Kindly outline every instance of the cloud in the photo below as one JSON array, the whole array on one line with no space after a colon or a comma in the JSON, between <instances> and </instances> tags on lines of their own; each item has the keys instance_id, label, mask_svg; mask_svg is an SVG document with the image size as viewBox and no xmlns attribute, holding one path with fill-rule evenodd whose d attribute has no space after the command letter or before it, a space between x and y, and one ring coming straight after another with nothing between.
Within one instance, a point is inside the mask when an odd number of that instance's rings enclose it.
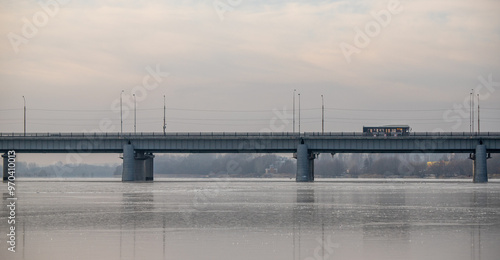
<instances>
[{"instance_id":1,"label":"cloud","mask_svg":"<svg viewBox=\"0 0 500 260\"><path fill-rule=\"evenodd\" d=\"M352 63L347 63L338 45L343 42L353 44L356 27L363 29L367 23L374 20L371 14L387 8L388 1L281 1L270 3L266 1L243 1L231 11L226 12L224 21L220 20L211 1L150 1L96 1L67 3L27 44L20 46L19 54L14 53L6 36L0 39L0 77L4 84L16 87L9 92L13 96L36 93L36 107L55 105L85 107L90 104L106 110L122 89L129 90L140 83L145 74L145 67L158 64L171 75L166 83L148 99L148 105L159 107L163 101L157 97L167 93L172 106L183 107L246 110L290 106L292 89L299 88L303 94L305 107L318 107L319 95L324 94L331 106L365 108L426 104L441 108L451 106L476 85L478 76L491 74L500 79L500 67L498 56L500 49L500 21L497 14L500 9L499 1L401 1L404 11L391 17L391 22L358 53L352 55ZM24 17L30 18L42 8L34 2L5 2L0 5L0 34L5 36L10 32L21 34ZM18 100L3 96L0 100L6 107L18 106ZM500 101L499 94L490 99L491 104ZM82 93L76 99L67 95L72 92ZM338 124L339 130L352 127ZM204 128L188 128L196 131Z\"/></svg>"}]
</instances>

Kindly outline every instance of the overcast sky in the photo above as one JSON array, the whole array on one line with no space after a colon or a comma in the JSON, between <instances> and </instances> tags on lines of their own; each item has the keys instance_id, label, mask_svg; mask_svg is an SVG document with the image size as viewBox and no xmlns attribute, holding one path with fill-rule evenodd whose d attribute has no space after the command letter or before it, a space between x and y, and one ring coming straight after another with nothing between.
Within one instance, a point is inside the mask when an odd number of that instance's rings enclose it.
<instances>
[{"instance_id":1,"label":"overcast sky","mask_svg":"<svg viewBox=\"0 0 500 260\"><path fill-rule=\"evenodd\" d=\"M120 131L120 94L123 89L124 131L132 132L134 123L132 91L137 95L137 131L161 132L163 123L163 94L167 105L167 131L292 131L292 111L294 91L301 94L301 131L321 131L321 94L325 102L325 131L361 131L363 125L408 124L416 131L469 131L469 93L480 84L482 131L500 131L500 1L491 0L333 1L249 1L245 0L197 1L20 1L0 1L0 87L0 132L23 132L23 94L27 103L27 132L45 132ZM296 115L298 131L298 95L296 101Z\"/></svg>"}]
</instances>

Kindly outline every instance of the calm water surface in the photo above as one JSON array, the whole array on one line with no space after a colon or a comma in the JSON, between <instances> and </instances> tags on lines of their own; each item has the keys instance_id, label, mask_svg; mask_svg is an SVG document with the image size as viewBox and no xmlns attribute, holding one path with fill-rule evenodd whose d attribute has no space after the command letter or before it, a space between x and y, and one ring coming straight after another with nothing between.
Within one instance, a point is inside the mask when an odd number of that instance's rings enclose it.
<instances>
[{"instance_id":1,"label":"calm water surface","mask_svg":"<svg viewBox=\"0 0 500 260\"><path fill-rule=\"evenodd\" d=\"M17 181L17 250L14 254L7 250L6 236L2 236L0 259L215 259L219 260L248 259L318 260L337 259L500 259L500 182L481 184L458 181L409 182L393 181L318 181L314 183L298 183L288 180L275 181L235 180L228 181L221 179L217 181L171 179L152 183L124 183L113 181L72 182L44 181ZM0 214L1 233L8 233L7 212L5 205ZM7 187L3 183L3 205L7 204Z\"/></svg>"}]
</instances>

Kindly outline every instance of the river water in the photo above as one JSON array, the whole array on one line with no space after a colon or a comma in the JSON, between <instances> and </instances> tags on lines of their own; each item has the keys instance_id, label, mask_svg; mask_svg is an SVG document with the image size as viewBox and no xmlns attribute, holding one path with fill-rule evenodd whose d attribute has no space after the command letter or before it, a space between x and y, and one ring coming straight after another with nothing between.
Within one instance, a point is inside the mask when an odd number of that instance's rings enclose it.
<instances>
[{"instance_id":1,"label":"river water","mask_svg":"<svg viewBox=\"0 0 500 260\"><path fill-rule=\"evenodd\" d=\"M203 259L232 260L281 259L285 260L354 259L496 259L500 259L500 182L493 181L487 184L473 184L468 181L375 180L369 181L343 180L319 180L313 183L296 183L291 180L220 179L214 180L198 179L175 179L157 180L153 183L122 183L112 179L105 180L55 181L22 180L17 182L16 233L16 253L8 251L7 236L3 236L0 251L0 259ZM8 233L7 185L3 183L3 208L0 217L1 233Z\"/></svg>"}]
</instances>

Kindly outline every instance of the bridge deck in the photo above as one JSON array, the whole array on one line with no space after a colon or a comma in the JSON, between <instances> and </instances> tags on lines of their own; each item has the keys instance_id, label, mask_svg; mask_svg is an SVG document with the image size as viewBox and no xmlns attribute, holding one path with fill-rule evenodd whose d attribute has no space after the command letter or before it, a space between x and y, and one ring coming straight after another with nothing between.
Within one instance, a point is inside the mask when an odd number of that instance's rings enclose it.
<instances>
[{"instance_id":1,"label":"bridge deck","mask_svg":"<svg viewBox=\"0 0 500 260\"><path fill-rule=\"evenodd\" d=\"M157 153L294 153L302 140L307 144L310 151L320 153L416 153L420 152L431 153L473 153L479 143L485 144L489 153L500 153L500 132L486 132L479 135L461 132L434 133L430 132L414 132L407 136L367 136L359 132L317 133L293 133L285 132L281 133L269 132L264 133L220 132L209 132L199 133L185 132L183 133L123 133L27 133L25 137L24 133L0 133L0 153L13 149L21 153L121 153L124 144L131 142L136 150Z\"/></svg>"}]
</instances>

